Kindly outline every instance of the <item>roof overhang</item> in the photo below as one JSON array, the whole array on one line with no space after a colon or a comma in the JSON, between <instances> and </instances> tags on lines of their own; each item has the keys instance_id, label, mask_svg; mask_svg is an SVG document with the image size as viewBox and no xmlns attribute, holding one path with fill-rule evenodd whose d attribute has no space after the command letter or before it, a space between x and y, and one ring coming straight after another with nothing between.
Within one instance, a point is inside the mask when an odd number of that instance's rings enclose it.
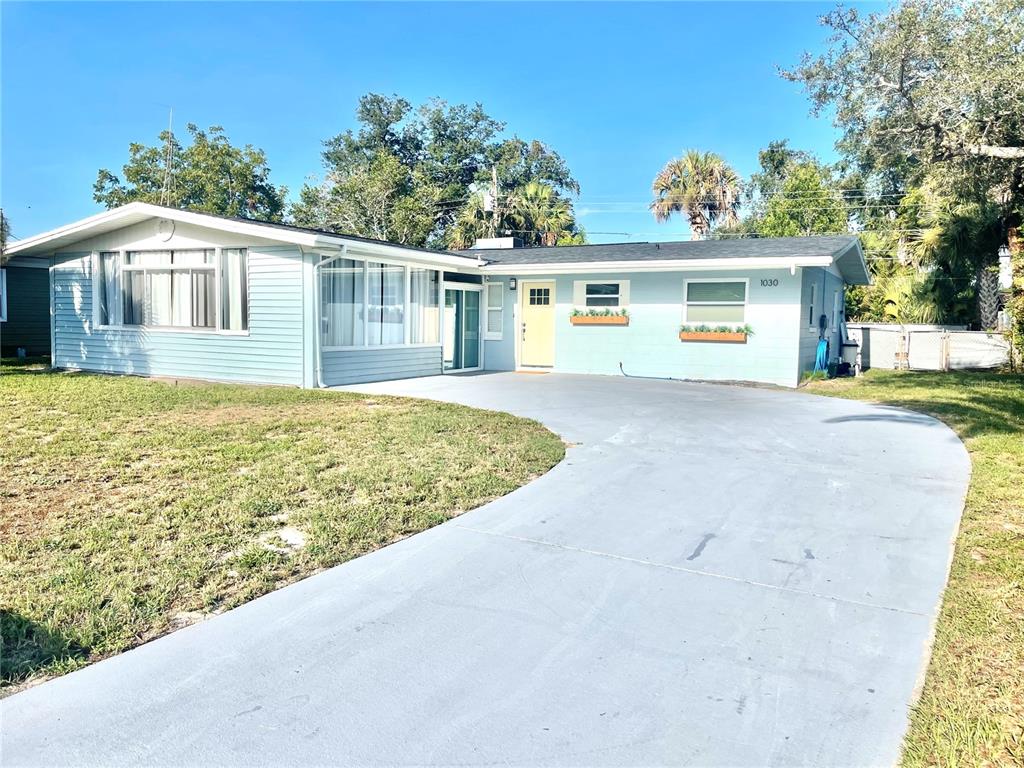
<instances>
[{"instance_id":1,"label":"roof overhang","mask_svg":"<svg viewBox=\"0 0 1024 768\"><path fill-rule=\"evenodd\" d=\"M844 249L836 253L811 256L783 257L748 257L692 259L625 260L581 261L577 262L489 263L480 268L480 273L487 274L517 276L571 274L600 274L632 272L727 271L775 269L786 269L792 272L801 267L835 267L848 285L870 285L870 275L858 237L854 238Z\"/></svg>"},{"instance_id":2,"label":"roof overhang","mask_svg":"<svg viewBox=\"0 0 1024 768\"><path fill-rule=\"evenodd\" d=\"M344 245L351 250L366 254L387 257L469 271L475 271L480 262L476 257L469 257L324 233L317 233L275 226L259 222L225 218L219 216L159 206L141 202L133 202L128 204L10 244L7 250L7 257L19 256L34 257L47 256L76 242L155 218L169 220L260 239L295 245L305 250L336 249Z\"/></svg>"},{"instance_id":3,"label":"roof overhang","mask_svg":"<svg viewBox=\"0 0 1024 768\"><path fill-rule=\"evenodd\" d=\"M858 237L844 250L834 256L833 261L846 283L852 285L871 285L871 275Z\"/></svg>"},{"instance_id":4,"label":"roof overhang","mask_svg":"<svg viewBox=\"0 0 1024 768\"><path fill-rule=\"evenodd\" d=\"M494 263L483 266L480 271L485 274L516 275L598 273L702 271L724 271L762 269L787 269L794 270L799 267L829 267L833 262L832 256L817 256L813 257L771 258L754 257L750 258L599 261L564 263L504 264Z\"/></svg>"}]
</instances>

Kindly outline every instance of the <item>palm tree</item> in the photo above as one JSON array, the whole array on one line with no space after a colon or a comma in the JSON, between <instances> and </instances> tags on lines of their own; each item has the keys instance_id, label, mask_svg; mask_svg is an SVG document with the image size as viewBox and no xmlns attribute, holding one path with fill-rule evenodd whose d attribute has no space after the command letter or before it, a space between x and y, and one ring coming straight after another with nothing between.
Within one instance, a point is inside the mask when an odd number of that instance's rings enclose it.
<instances>
[{"instance_id":1,"label":"palm tree","mask_svg":"<svg viewBox=\"0 0 1024 768\"><path fill-rule=\"evenodd\" d=\"M497 234L510 234L520 237L525 244L533 246L552 246L562 244L580 244L585 242L585 237L577 225L570 202L560 196L554 188L542 182L532 181L511 193L499 212ZM456 250L471 248L478 238L487 237L493 224L492 213L486 209L483 191L477 191L471 195L467 203L457 217L449 235L448 246Z\"/></svg>"},{"instance_id":2,"label":"palm tree","mask_svg":"<svg viewBox=\"0 0 1024 768\"><path fill-rule=\"evenodd\" d=\"M532 180L514 194L510 204L509 219L525 242L536 245L553 246L565 235L574 232L575 222L570 203L559 196L555 189L549 185Z\"/></svg>"},{"instance_id":3,"label":"palm tree","mask_svg":"<svg viewBox=\"0 0 1024 768\"><path fill-rule=\"evenodd\" d=\"M916 272L904 272L879 281L883 294L883 304L885 316L900 324L924 323L931 324L941 320L941 312L935 301L933 288L926 275Z\"/></svg>"},{"instance_id":4,"label":"palm tree","mask_svg":"<svg viewBox=\"0 0 1024 768\"><path fill-rule=\"evenodd\" d=\"M449 235L448 246L454 250L462 250L471 248L478 238L487 236L488 229L491 219L491 213L486 210L485 195L481 190L472 193L464 208L458 214Z\"/></svg>"},{"instance_id":5,"label":"palm tree","mask_svg":"<svg viewBox=\"0 0 1024 768\"><path fill-rule=\"evenodd\" d=\"M650 207L659 222L668 221L674 212L684 214L689 220L692 240L704 239L715 224L732 225L738 221L737 211L740 204L741 183L737 174L721 157L713 153L688 150L681 157L669 161L656 177L652 186L654 199Z\"/></svg>"}]
</instances>

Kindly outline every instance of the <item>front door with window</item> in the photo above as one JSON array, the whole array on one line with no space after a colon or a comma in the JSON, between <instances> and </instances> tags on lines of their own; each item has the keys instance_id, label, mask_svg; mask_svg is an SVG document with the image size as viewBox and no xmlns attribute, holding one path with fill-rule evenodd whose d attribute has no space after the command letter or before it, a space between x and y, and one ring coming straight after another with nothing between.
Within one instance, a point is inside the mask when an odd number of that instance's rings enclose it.
<instances>
[{"instance_id":1,"label":"front door with window","mask_svg":"<svg viewBox=\"0 0 1024 768\"><path fill-rule=\"evenodd\" d=\"M521 286L521 322L520 365L527 367L550 367L554 366L555 318L555 282L523 282Z\"/></svg>"}]
</instances>

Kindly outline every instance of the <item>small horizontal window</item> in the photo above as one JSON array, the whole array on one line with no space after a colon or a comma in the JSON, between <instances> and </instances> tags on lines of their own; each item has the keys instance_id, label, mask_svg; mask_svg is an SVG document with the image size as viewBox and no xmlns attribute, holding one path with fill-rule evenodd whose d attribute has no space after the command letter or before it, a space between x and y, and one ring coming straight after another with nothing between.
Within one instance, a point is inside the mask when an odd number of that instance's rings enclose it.
<instances>
[{"instance_id":1,"label":"small horizontal window","mask_svg":"<svg viewBox=\"0 0 1024 768\"><path fill-rule=\"evenodd\" d=\"M585 290L585 305L589 307L618 307L620 299L619 291L620 287L619 283L587 283Z\"/></svg>"},{"instance_id":2,"label":"small horizontal window","mask_svg":"<svg viewBox=\"0 0 1024 768\"><path fill-rule=\"evenodd\" d=\"M603 281L574 281L574 289L573 304L578 309L627 308L629 304L629 280L605 280Z\"/></svg>"},{"instance_id":3,"label":"small horizontal window","mask_svg":"<svg viewBox=\"0 0 1024 768\"><path fill-rule=\"evenodd\" d=\"M742 282L689 282L687 286L687 301L692 302L737 302L741 303L745 302L746 285Z\"/></svg>"}]
</instances>

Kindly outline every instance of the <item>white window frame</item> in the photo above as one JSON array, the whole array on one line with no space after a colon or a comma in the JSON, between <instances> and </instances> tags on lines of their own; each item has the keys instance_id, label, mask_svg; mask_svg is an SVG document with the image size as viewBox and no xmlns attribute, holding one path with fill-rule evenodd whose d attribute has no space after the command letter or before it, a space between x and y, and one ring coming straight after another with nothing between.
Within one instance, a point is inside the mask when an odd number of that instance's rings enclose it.
<instances>
[{"instance_id":1,"label":"white window frame","mask_svg":"<svg viewBox=\"0 0 1024 768\"><path fill-rule=\"evenodd\" d=\"M98 330L142 331L149 333L177 333L232 336L250 336L249 324L250 320L249 305L251 297L251 271L248 261L252 249L246 246L232 246L229 250L245 248L247 261L245 287L247 328L243 330L223 329L221 269L223 248L160 248L114 249L92 252L90 260L93 308L93 326ZM126 258L128 252L137 253L171 251L204 250L213 250L215 327L205 327L127 324L123 323L124 289L123 279L126 272L140 271L145 272L149 268L138 265L127 265ZM115 282L117 298L114 310L116 322L100 323L100 299L104 286L98 278L101 273L100 261L102 253L117 253Z\"/></svg>"},{"instance_id":2,"label":"white window frame","mask_svg":"<svg viewBox=\"0 0 1024 768\"><path fill-rule=\"evenodd\" d=\"M810 330L817 331L818 327L814 309L816 301L816 290L817 286L816 282L812 282L810 286L811 290L810 295L810 299L808 321L808 329Z\"/></svg>"},{"instance_id":3,"label":"white window frame","mask_svg":"<svg viewBox=\"0 0 1024 768\"><path fill-rule=\"evenodd\" d=\"M0 269L0 322L7 322L8 314L7 283L7 269Z\"/></svg>"},{"instance_id":4,"label":"white window frame","mask_svg":"<svg viewBox=\"0 0 1024 768\"><path fill-rule=\"evenodd\" d=\"M630 281L626 279L592 279L588 280L576 280L573 284L573 302L574 308L582 311L591 310L600 311L604 309L614 311L628 308L630 303ZM590 284L618 284L617 305L609 305L588 307L586 301L587 297L586 286Z\"/></svg>"},{"instance_id":5,"label":"white window frame","mask_svg":"<svg viewBox=\"0 0 1024 768\"><path fill-rule=\"evenodd\" d=\"M483 336L485 341L499 341L503 340L504 316L504 297L506 290L506 283L498 281L488 281L483 284L484 303L483 328L484 332ZM492 311L498 312L500 320L498 331L489 331L489 318ZM490 303L492 286L497 288L498 303L494 306Z\"/></svg>"},{"instance_id":6,"label":"white window frame","mask_svg":"<svg viewBox=\"0 0 1024 768\"><path fill-rule=\"evenodd\" d=\"M380 345L369 345L369 323L363 322L363 343L350 345L321 345L321 352L338 352L342 351L415 348L441 348L443 339L442 322L443 317L444 287L443 281L444 271L442 267L431 264L423 264L406 262L348 251L344 258L363 264L363 307L369 306L369 291L368 266L369 262L402 267L404 272L403 279L405 288L403 318L403 343ZM426 269L438 272L438 295L439 317L438 342L410 343L411 329L409 318L411 299L411 273L412 269ZM319 293L322 289L320 282L323 278L323 271L318 269L316 289ZM320 333L320 319L318 319L317 332Z\"/></svg>"},{"instance_id":7,"label":"white window frame","mask_svg":"<svg viewBox=\"0 0 1024 768\"><path fill-rule=\"evenodd\" d=\"M442 280L441 295L442 310L440 319L441 333L442 374L450 375L484 370L486 320L483 309L486 304L486 284L446 281ZM480 293L479 304L480 311L479 316L480 327L478 331L478 366L445 370L443 366L444 362L444 352L443 348L444 336L447 329L444 322L444 309L445 293L448 290Z\"/></svg>"},{"instance_id":8,"label":"white window frame","mask_svg":"<svg viewBox=\"0 0 1024 768\"><path fill-rule=\"evenodd\" d=\"M687 324L697 324L733 326L743 326L748 322L747 311L750 296L749 285L749 278L692 278L684 279L683 292L683 322ZM735 301L688 301L688 286L692 283L742 283L744 287L744 298L743 302ZM695 306L720 305L743 306L743 318L738 321L723 321L693 320L689 319L689 308L691 304Z\"/></svg>"}]
</instances>

